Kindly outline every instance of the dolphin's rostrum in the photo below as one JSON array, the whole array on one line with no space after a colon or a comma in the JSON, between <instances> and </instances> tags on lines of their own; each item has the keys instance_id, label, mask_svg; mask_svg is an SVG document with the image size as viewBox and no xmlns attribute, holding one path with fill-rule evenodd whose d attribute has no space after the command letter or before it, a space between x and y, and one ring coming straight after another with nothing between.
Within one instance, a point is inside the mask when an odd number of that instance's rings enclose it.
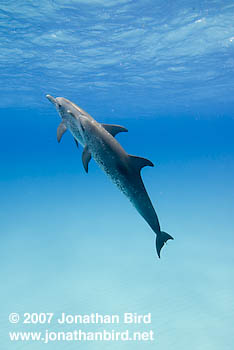
<instances>
[{"instance_id":1,"label":"dolphin's rostrum","mask_svg":"<svg viewBox=\"0 0 234 350\"><path fill-rule=\"evenodd\" d=\"M82 160L85 171L88 172L88 163L92 157L104 171L118 187L129 199L134 206L156 234L156 248L159 259L161 249L166 241L174 238L165 232L161 231L159 221L150 199L147 193L140 174L142 168L146 166L154 166L152 162L144 158L139 157L127 154L120 144L115 140L115 135L120 132L125 132L128 130L120 125L101 124L96 121L86 112L72 102L62 97L55 98L49 95L45 95L55 106L62 120L57 130L57 139L59 143L67 129L71 132L78 147L79 142L84 148L82 156Z\"/></svg>"}]
</instances>

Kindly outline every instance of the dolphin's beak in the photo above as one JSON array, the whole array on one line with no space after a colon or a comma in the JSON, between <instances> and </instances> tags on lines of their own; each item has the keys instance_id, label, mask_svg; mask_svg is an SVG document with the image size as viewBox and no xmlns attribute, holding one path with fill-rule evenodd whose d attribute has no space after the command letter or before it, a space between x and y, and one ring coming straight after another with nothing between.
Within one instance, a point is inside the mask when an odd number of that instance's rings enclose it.
<instances>
[{"instance_id":1,"label":"dolphin's beak","mask_svg":"<svg viewBox=\"0 0 234 350\"><path fill-rule=\"evenodd\" d=\"M56 99L50 95L48 94L47 93L46 97L51 103L56 105Z\"/></svg>"}]
</instances>

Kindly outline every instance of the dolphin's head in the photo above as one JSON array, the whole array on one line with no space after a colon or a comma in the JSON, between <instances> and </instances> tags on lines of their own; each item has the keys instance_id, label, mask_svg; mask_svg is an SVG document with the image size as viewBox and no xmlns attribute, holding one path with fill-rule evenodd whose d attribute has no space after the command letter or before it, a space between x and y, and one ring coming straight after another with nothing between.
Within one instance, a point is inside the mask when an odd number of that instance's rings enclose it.
<instances>
[{"instance_id":1,"label":"dolphin's head","mask_svg":"<svg viewBox=\"0 0 234 350\"><path fill-rule=\"evenodd\" d=\"M46 95L47 99L55 106L62 119L70 112L72 106L72 102L62 97L60 97L54 98L54 97L50 95Z\"/></svg>"},{"instance_id":2,"label":"dolphin's head","mask_svg":"<svg viewBox=\"0 0 234 350\"><path fill-rule=\"evenodd\" d=\"M86 124L89 124L91 120L93 120L91 116L86 112L79 107L77 105L63 97L59 97L55 98L50 95L46 95L47 99L55 106L60 116L67 126L72 128L75 124L78 128L82 136L84 135Z\"/></svg>"},{"instance_id":3,"label":"dolphin's head","mask_svg":"<svg viewBox=\"0 0 234 350\"><path fill-rule=\"evenodd\" d=\"M70 114L76 119L79 120L79 118L85 118L92 119L90 115L75 104L67 99L62 97L59 97L55 98L48 94L46 96L49 101L55 106L58 112L61 115L62 119L65 115Z\"/></svg>"}]
</instances>

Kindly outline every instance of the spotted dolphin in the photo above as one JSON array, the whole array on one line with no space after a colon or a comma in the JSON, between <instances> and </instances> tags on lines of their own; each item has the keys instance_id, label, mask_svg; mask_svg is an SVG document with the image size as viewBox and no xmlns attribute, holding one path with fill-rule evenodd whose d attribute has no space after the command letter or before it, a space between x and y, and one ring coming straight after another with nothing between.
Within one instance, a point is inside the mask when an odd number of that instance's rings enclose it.
<instances>
[{"instance_id":1,"label":"spotted dolphin","mask_svg":"<svg viewBox=\"0 0 234 350\"><path fill-rule=\"evenodd\" d=\"M49 101L53 103L57 110L62 120L57 130L57 140L60 141L64 133L69 130L73 136L78 147L79 142L84 147L82 155L82 160L85 171L88 172L88 167L89 161L93 158L101 168L127 197L140 214L146 221L156 234L156 250L159 257L162 248L165 242L173 237L161 230L158 218L144 185L141 176L141 169L146 166L154 166L150 160L136 156L130 155L126 152L115 138L116 133L128 131L127 129L119 125L103 124L99 123L86 112L82 109L72 102L62 97L55 98L50 95L46 95Z\"/></svg>"}]
</instances>

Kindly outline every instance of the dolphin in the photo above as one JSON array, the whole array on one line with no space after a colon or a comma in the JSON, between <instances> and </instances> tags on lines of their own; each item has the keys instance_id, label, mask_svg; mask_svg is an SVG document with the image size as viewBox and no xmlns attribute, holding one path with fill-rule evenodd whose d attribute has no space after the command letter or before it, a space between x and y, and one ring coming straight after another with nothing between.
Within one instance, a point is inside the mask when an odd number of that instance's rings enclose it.
<instances>
[{"instance_id":1,"label":"dolphin","mask_svg":"<svg viewBox=\"0 0 234 350\"><path fill-rule=\"evenodd\" d=\"M60 97L55 98L50 95L45 95L48 99L56 108L62 120L57 130L57 140L60 141L64 133L69 130L73 136L77 146L80 144L84 147L82 155L82 160L85 171L88 173L88 167L89 161L93 158L100 167L111 179L118 187L122 193L126 195L130 201L156 234L156 249L159 259L161 250L166 241L174 238L167 233L161 230L158 218L151 201L148 195L141 177L141 169L146 166L154 166L150 160L136 156L130 155L126 152L115 138L115 135L121 132L127 132L127 129L119 125L103 124L99 123L86 112L75 104L67 99Z\"/></svg>"}]
</instances>

